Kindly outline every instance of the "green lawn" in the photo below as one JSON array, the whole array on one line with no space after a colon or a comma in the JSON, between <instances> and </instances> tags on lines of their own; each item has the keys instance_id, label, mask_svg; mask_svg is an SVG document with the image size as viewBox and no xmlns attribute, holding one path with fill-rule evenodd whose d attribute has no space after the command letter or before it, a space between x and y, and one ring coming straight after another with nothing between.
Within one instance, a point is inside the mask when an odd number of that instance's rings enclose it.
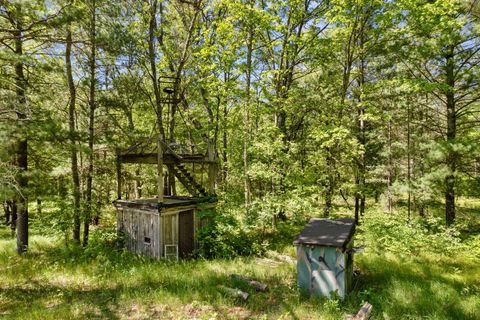
<instances>
[{"instance_id":1,"label":"green lawn","mask_svg":"<svg viewBox=\"0 0 480 320\"><path fill-rule=\"evenodd\" d=\"M356 312L365 300L374 306L374 319L480 319L480 239L478 234L452 235L462 241L452 241L451 230L430 231L432 224L422 229L410 227L402 222L402 217L371 211L366 213L365 222L359 229L356 244L366 244L365 252L356 256L355 266L356 272L355 289L345 301L330 301L300 297L296 287L295 266L269 258L243 257L230 260L201 260L181 262L153 261L115 248L105 236L93 239L91 247L85 250L65 245L62 239L43 235L34 228L29 253L19 258L14 251L15 243L7 227L0 227L0 319L251 319L342 319L346 314ZM267 283L270 289L267 293L257 293L245 287L239 287L251 294L246 303L227 296L218 290L218 285L235 286L229 278L229 273L240 273ZM286 242L282 253L294 256L294 249ZM96 230L93 235L102 233ZM478 211L470 214L478 215Z\"/></svg>"}]
</instances>

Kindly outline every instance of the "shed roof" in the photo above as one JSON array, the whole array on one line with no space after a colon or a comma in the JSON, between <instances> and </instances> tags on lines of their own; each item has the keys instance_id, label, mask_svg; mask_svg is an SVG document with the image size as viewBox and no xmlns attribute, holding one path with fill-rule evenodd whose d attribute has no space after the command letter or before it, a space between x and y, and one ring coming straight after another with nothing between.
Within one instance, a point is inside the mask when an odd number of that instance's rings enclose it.
<instances>
[{"instance_id":1,"label":"shed roof","mask_svg":"<svg viewBox=\"0 0 480 320\"><path fill-rule=\"evenodd\" d=\"M340 247L345 248L355 231L355 221L352 219L335 219L337 220L328 219L312 218L297 237L293 243L295 245L305 244L312 245L335 247Z\"/></svg>"},{"instance_id":2,"label":"shed roof","mask_svg":"<svg viewBox=\"0 0 480 320\"><path fill-rule=\"evenodd\" d=\"M123 200L121 199L114 200L113 202L115 206L122 206L136 208L141 208L151 210L157 210L160 208L171 208L185 206L195 205L201 203L212 203L217 201L215 197L202 197L168 196L164 196L164 203L158 203L157 198Z\"/></svg>"}]
</instances>

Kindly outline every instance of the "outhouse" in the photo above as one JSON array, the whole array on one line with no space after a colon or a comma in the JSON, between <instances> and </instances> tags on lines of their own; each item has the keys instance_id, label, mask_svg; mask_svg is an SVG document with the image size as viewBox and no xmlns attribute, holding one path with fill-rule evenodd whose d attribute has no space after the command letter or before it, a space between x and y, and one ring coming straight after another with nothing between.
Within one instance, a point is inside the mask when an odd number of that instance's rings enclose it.
<instances>
[{"instance_id":1,"label":"outhouse","mask_svg":"<svg viewBox=\"0 0 480 320\"><path fill-rule=\"evenodd\" d=\"M353 275L353 238L355 231L355 221L352 219L338 219L334 220L328 219L312 218L297 237L294 242L297 252L297 273L298 285L301 291L306 294L321 297L330 297L334 294L343 299L351 288Z\"/></svg>"}]
</instances>

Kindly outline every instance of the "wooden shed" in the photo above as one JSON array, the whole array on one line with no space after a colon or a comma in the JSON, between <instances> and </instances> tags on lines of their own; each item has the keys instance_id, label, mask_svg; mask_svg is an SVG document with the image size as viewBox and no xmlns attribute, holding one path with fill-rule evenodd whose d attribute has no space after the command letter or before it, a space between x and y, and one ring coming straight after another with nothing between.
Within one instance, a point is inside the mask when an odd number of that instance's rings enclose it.
<instances>
[{"instance_id":1,"label":"wooden shed","mask_svg":"<svg viewBox=\"0 0 480 320\"><path fill-rule=\"evenodd\" d=\"M352 219L339 219L335 220L312 218L298 236L294 242L297 252L297 272L298 286L303 293L320 297L331 297L334 293L343 299L350 290L353 278L353 236L355 232L355 221Z\"/></svg>"},{"instance_id":2,"label":"wooden shed","mask_svg":"<svg viewBox=\"0 0 480 320\"><path fill-rule=\"evenodd\" d=\"M125 236L125 246L132 252L156 258L188 258L198 246L196 239L197 230L206 222L201 220L198 214L201 210L212 209L215 205L211 198L173 197L165 197L161 204L155 199L115 200L114 204L117 209L117 230Z\"/></svg>"},{"instance_id":3,"label":"wooden shed","mask_svg":"<svg viewBox=\"0 0 480 320\"><path fill-rule=\"evenodd\" d=\"M215 208L216 198L214 190L216 170L216 161L211 152L204 154L178 154L163 141L159 139L155 148L146 149L144 145L137 145L124 150L117 150L117 192L118 196L114 203L117 210L117 229L125 238L125 244L128 249L133 252L156 258L188 258L198 246L196 236L198 229L206 222L200 220L198 213L202 210ZM153 198L126 200L122 199L122 167L124 163L157 165L157 196ZM189 195L165 195L164 175L170 175L181 183ZM205 187L197 181L195 173L188 167L195 164L205 165L208 170L208 186ZM169 170L164 172L164 166Z\"/></svg>"},{"instance_id":4,"label":"wooden shed","mask_svg":"<svg viewBox=\"0 0 480 320\"><path fill-rule=\"evenodd\" d=\"M114 201L117 212L117 229L125 238L125 245L130 251L156 258L188 258L198 246L196 239L197 230L206 222L200 220L198 213L202 210L215 208L216 198L214 191L216 169L215 171L216 162L211 155L193 154L178 154L162 141L159 141L156 149L145 153L145 149L131 148L117 151L117 187L118 199ZM157 165L157 196L153 198L125 200L122 199L121 171L123 163L146 164ZM175 195L165 195L164 175L171 175L170 179L178 180L189 194L181 196ZM208 170L208 186L205 187L197 181L195 173L188 168L193 164L205 164ZM164 166L169 170L164 172Z\"/></svg>"}]
</instances>

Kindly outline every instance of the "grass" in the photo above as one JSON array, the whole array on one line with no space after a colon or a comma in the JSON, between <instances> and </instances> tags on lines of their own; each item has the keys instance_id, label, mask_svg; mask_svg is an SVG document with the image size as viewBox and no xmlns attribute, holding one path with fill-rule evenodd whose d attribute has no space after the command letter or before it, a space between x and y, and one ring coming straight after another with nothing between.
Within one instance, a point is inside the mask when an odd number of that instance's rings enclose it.
<instances>
[{"instance_id":1,"label":"grass","mask_svg":"<svg viewBox=\"0 0 480 320\"><path fill-rule=\"evenodd\" d=\"M95 230L90 248L84 249L65 244L60 237L43 235L34 228L30 240L30 252L22 257L16 255L14 249L15 243L10 230L0 226L0 319L280 319L342 319L347 314L356 312L365 300L374 305L374 319L480 319L480 239L478 234L451 234L451 230L428 231L429 227L413 227L403 223L403 214L388 216L373 209L366 213L363 224L358 231L356 244L366 244L366 251L355 258L356 271L355 290L343 301L300 297L297 289L295 267L284 262L272 262L267 258L241 257L229 260L197 260L179 262L155 261L115 248L104 231ZM257 293L239 284L241 289L250 293L250 298L245 302L226 296L218 289L218 285L238 286L229 279L229 273L239 273L255 278L267 284L271 290L265 293ZM283 249L277 244L276 248L285 254L294 254L290 238L284 234L274 239L285 242ZM471 204L468 212L470 220L480 219L479 211ZM447 247L445 243L457 238L462 239Z\"/></svg>"}]
</instances>

